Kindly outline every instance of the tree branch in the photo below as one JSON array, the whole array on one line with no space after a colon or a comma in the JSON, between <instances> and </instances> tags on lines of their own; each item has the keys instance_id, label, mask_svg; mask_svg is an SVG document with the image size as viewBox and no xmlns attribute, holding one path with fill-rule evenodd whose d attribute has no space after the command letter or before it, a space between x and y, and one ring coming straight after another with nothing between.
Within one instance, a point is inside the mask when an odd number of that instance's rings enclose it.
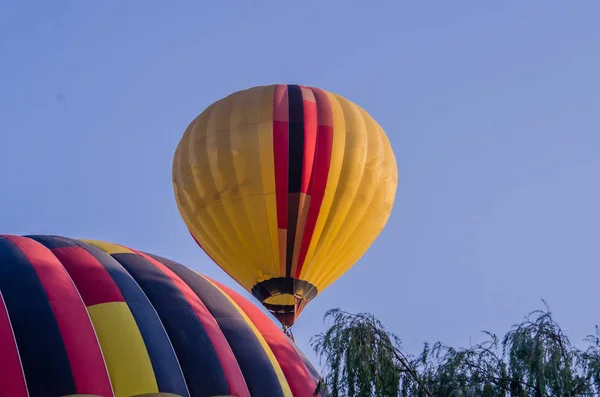
<instances>
[{"instance_id":1,"label":"tree branch","mask_svg":"<svg viewBox=\"0 0 600 397\"><path fill-rule=\"evenodd\" d=\"M389 340L389 336L383 331L373 326L373 329L379 337L389 341L390 348L391 348L394 355L398 362L404 367L405 371L409 373L417 383L422 390L426 393L428 397L434 397L427 387L421 379L416 371L409 363L407 359L400 350L395 347Z\"/></svg>"}]
</instances>

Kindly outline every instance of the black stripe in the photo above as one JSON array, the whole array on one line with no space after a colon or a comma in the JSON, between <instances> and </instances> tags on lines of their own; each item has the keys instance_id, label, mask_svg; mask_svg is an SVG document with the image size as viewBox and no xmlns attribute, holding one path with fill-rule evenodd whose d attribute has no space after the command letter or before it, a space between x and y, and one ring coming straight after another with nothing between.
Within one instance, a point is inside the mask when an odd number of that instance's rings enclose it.
<instances>
[{"instance_id":1,"label":"black stripe","mask_svg":"<svg viewBox=\"0 0 600 397\"><path fill-rule=\"evenodd\" d=\"M42 284L35 270L21 250L8 239L0 237L0 287L13 328L30 396L34 397L71 395L77 393L68 358L61 334L51 306Z\"/></svg>"},{"instance_id":2,"label":"black stripe","mask_svg":"<svg viewBox=\"0 0 600 397\"><path fill-rule=\"evenodd\" d=\"M298 216L298 196L301 191L301 186L304 150L304 111L302 93L301 88L297 85L288 85L289 126L288 159L288 220L287 237L286 260L286 276L291 277L291 271ZM295 200L291 200L291 194L296 194Z\"/></svg>"},{"instance_id":3,"label":"black stripe","mask_svg":"<svg viewBox=\"0 0 600 397\"><path fill-rule=\"evenodd\" d=\"M289 163L288 172L288 194L299 193L301 188L302 171L304 148L304 113L302 93L299 85L288 85L289 127L289 144L288 159Z\"/></svg>"},{"instance_id":4,"label":"black stripe","mask_svg":"<svg viewBox=\"0 0 600 397\"><path fill-rule=\"evenodd\" d=\"M163 324L178 358L191 395L205 397L219 395L229 395L229 387L222 366L215 349L203 325L190 304L170 278L157 267L139 255L130 253L117 253L112 255L135 280L144 292L154 307Z\"/></svg>"},{"instance_id":5,"label":"black stripe","mask_svg":"<svg viewBox=\"0 0 600 397\"><path fill-rule=\"evenodd\" d=\"M205 305L215 319L233 351L242 372L247 385L252 396L277 397L283 397L283 393L276 373L262 345L248 324L227 297L208 281L191 270L180 264L165 258L154 255L148 254L166 266L176 274L189 286Z\"/></svg>"}]
</instances>

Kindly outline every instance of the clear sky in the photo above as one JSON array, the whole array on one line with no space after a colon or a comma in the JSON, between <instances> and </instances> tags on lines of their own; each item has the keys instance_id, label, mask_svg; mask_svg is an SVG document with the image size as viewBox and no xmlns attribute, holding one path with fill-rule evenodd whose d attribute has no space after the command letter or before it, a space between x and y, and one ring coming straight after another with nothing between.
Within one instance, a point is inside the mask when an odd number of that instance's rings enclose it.
<instances>
[{"instance_id":1,"label":"clear sky","mask_svg":"<svg viewBox=\"0 0 600 397\"><path fill-rule=\"evenodd\" d=\"M340 93L368 110L387 131L397 156L400 176L396 206L385 231L356 266L310 304L294 328L298 343L310 357L309 337L323 329L322 317L327 308L373 312L415 352L424 340L463 345L478 339L482 328L502 333L545 299L576 342L600 323L598 280L600 276L600 4L597 0L403 1L306 0L302 1L14 1L0 0L0 233L18 234L45 233L112 241L172 258L232 286L236 285L195 246L177 212L171 184L171 161L177 143L188 123L210 103L234 91L265 83L302 83Z\"/></svg>"}]
</instances>

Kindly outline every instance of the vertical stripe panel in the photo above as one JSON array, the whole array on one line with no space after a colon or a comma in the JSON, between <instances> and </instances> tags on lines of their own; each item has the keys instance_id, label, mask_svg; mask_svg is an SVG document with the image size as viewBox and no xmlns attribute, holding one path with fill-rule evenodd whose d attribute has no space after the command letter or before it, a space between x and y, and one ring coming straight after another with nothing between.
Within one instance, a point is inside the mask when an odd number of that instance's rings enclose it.
<instances>
[{"instance_id":1,"label":"vertical stripe panel","mask_svg":"<svg viewBox=\"0 0 600 397\"><path fill-rule=\"evenodd\" d=\"M143 393L158 392L157 384L146 348L136 323L126 303L117 301L98 304L88 307L89 312L92 319L101 344L110 373L114 388L116 397L125 397Z\"/></svg>"},{"instance_id":2,"label":"vertical stripe panel","mask_svg":"<svg viewBox=\"0 0 600 397\"><path fill-rule=\"evenodd\" d=\"M297 85L288 85L289 128L288 157L288 199L287 222L286 263L286 277L291 277L294 247L298 217L302 180L304 156L304 107L301 87Z\"/></svg>"},{"instance_id":3,"label":"vertical stripe panel","mask_svg":"<svg viewBox=\"0 0 600 397\"><path fill-rule=\"evenodd\" d=\"M24 237L12 236L7 238L22 251L34 269L46 293L60 331L70 365L77 394L94 394L100 396L114 396L102 353L92 324L85 306L70 277L57 258L46 247L34 240Z\"/></svg>"},{"instance_id":4,"label":"vertical stripe panel","mask_svg":"<svg viewBox=\"0 0 600 397\"><path fill-rule=\"evenodd\" d=\"M297 208L295 238L294 238L290 276L293 278L297 271L302 240L304 235L308 212L311 204L311 197L307 194L312 177L314 166L315 154L317 135L317 109L314 95L311 89L307 87L301 87L303 114L303 140L302 173L301 178L300 193L294 195L293 201L298 203Z\"/></svg>"},{"instance_id":5,"label":"vertical stripe panel","mask_svg":"<svg viewBox=\"0 0 600 397\"><path fill-rule=\"evenodd\" d=\"M281 384L265 350L256 335L231 301L216 287L210 282L193 271L173 261L152 254L151 257L161 263L172 271L185 282L206 306L224 334L239 364L249 390L252 396L277 397L284 397ZM275 360L275 365L279 367Z\"/></svg>"},{"instance_id":6,"label":"vertical stripe panel","mask_svg":"<svg viewBox=\"0 0 600 397\"><path fill-rule=\"evenodd\" d=\"M287 229L287 206L288 184L288 169L289 125L288 87L283 85L277 85L274 93L273 136L274 167L276 182L277 211L278 219L278 229Z\"/></svg>"},{"instance_id":7,"label":"vertical stripe panel","mask_svg":"<svg viewBox=\"0 0 600 397\"><path fill-rule=\"evenodd\" d=\"M1 354L0 359L0 396L15 397L27 397L28 393L16 343L9 317L1 291L0 292L0 350ZM0 266L2 266L2 261L4 258L0 257Z\"/></svg>"},{"instance_id":8,"label":"vertical stripe panel","mask_svg":"<svg viewBox=\"0 0 600 397\"><path fill-rule=\"evenodd\" d=\"M318 120L316 99L312 90L307 87L301 87L303 114L303 133L304 137L303 142L303 156L301 181L300 190L301 193L307 193L312 175L315 156L316 143L318 128Z\"/></svg>"},{"instance_id":9,"label":"vertical stripe panel","mask_svg":"<svg viewBox=\"0 0 600 397\"><path fill-rule=\"evenodd\" d=\"M229 386L220 361L212 342L190 303L169 277L142 257L130 251L130 253L113 253L112 255L131 275L142 289L156 310L167 332L180 363L191 396L209 396L229 394Z\"/></svg>"},{"instance_id":10,"label":"vertical stripe panel","mask_svg":"<svg viewBox=\"0 0 600 397\"><path fill-rule=\"evenodd\" d=\"M116 285L104 267L89 253L81 247L77 246L71 246L52 249L53 254L58 258L70 276L85 303L87 307L102 303L113 302L124 302L124 298Z\"/></svg>"},{"instance_id":11,"label":"vertical stripe panel","mask_svg":"<svg viewBox=\"0 0 600 397\"><path fill-rule=\"evenodd\" d=\"M164 265L145 254L140 252L134 251L137 255L156 267L170 279L193 309L195 314L205 330L208 337L212 344L223 370L231 394L235 394L241 397L250 396L248 389L236 359L226 339L220 329L216 321L199 298L184 281Z\"/></svg>"},{"instance_id":12,"label":"vertical stripe panel","mask_svg":"<svg viewBox=\"0 0 600 397\"><path fill-rule=\"evenodd\" d=\"M147 359L141 360L139 367L125 367L119 362L115 361L115 369L119 374L119 376L131 378L130 382L138 382L137 388L144 387L145 379L151 380L155 378L160 392L173 393L180 396L189 397L189 392L180 365L170 341L156 311L140 287L128 272L111 256L96 246L97 242L86 243L79 240L78 244L82 247L99 263L104 267L121 293L132 315L149 357L151 368L145 363ZM132 345L137 347L136 334L132 327L126 336L133 339ZM120 313L115 313L116 317Z\"/></svg>"},{"instance_id":13,"label":"vertical stripe panel","mask_svg":"<svg viewBox=\"0 0 600 397\"><path fill-rule=\"evenodd\" d=\"M276 276L280 276L279 236L277 222L277 203L276 186L274 164L275 164L273 146L274 148L274 105L275 85L271 85L263 88L260 99L259 122L258 131L260 164L262 176L264 194L263 198L267 220L265 222L268 229L268 238L271 243L271 260L265 260L266 264L272 264L265 269L271 269L270 273Z\"/></svg>"},{"instance_id":14,"label":"vertical stripe panel","mask_svg":"<svg viewBox=\"0 0 600 397\"><path fill-rule=\"evenodd\" d=\"M236 274L245 273L248 280L256 279L255 265L261 262L252 242L253 237L244 231L247 226L247 220L239 214L240 205L232 205L232 201L241 204L241 199L239 195L239 187L236 183L236 172L233 166L232 157L238 156L232 152L230 133L232 112L238 99L244 96L247 91L242 91L234 95L230 95L217 102L211 111L204 131L197 133L199 144L194 144L194 149L190 151L190 158L193 163L197 158L204 163L202 167L195 170L202 180L205 190L197 204L215 214L214 220L217 226L222 232L225 240L231 244L238 259L235 263ZM194 216L199 219L200 214Z\"/></svg>"},{"instance_id":15,"label":"vertical stripe panel","mask_svg":"<svg viewBox=\"0 0 600 397\"><path fill-rule=\"evenodd\" d=\"M289 161L288 157L289 137L289 110L288 87L285 85L276 85L274 94L273 135L274 169L275 175L277 215L278 232L280 275L285 277L286 271L286 254L288 219L288 175Z\"/></svg>"},{"instance_id":16,"label":"vertical stripe panel","mask_svg":"<svg viewBox=\"0 0 600 397\"><path fill-rule=\"evenodd\" d=\"M295 350L287 336L257 307L231 289L213 280L208 279L217 286L234 301L253 323L268 344L280 365L294 396L312 396L316 388L316 384L308 368L304 365L302 360Z\"/></svg>"},{"instance_id":17,"label":"vertical stripe panel","mask_svg":"<svg viewBox=\"0 0 600 397\"><path fill-rule=\"evenodd\" d=\"M190 231L206 251L225 268L230 272L234 270L233 264L239 263L243 258L238 255L239 250L237 242L230 239L230 231L219 222L222 212L219 206L206 205L216 198L210 192L214 190L214 183L207 157L203 155L206 151L208 122L212 112L216 107L216 103L209 107L188 126L178 146L173 161L173 180L179 180L182 184L174 184L175 197L183 219L189 227ZM246 272L235 272L243 282L251 282L251 273ZM198 165L192 172L188 166L193 163ZM191 207L195 207L193 214L186 210Z\"/></svg>"},{"instance_id":18,"label":"vertical stripe panel","mask_svg":"<svg viewBox=\"0 0 600 397\"><path fill-rule=\"evenodd\" d=\"M265 87L255 87L243 91L234 97L230 115L228 130L217 130L219 148L225 153L219 154L220 162L228 167L219 167L226 183L217 187L222 193L222 203L227 206L232 220L236 225L248 253L244 263L239 263L238 267L249 267L254 276L253 282L264 275L279 274L279 261L272 261L272 243L269 237L269 226L266 205L266 196L275 192L266 187L274 182L273 174L264 181L261 160L262 152L272 153L272 143L267 147L261 144L259 126L262 92ZM272 161L269 168L273 172ZM222 170L228 168L227 174ZM272 128L269 133L272 137Z\"/></svg>"},{"instance_id":19,"label":"vertical stripe panel","mask_svg":"<svg viewBox=\"0 0 600 397\"><path fill-rule=\"evenodd\" d=\"M332 150L333 146L333 116L331 104L325 92L319 89L312 89L316 101L317 129L314 166L311 173L311 177L307 192L310 197L310 205L307 216L306 223L301 243L297 269L294 276L299 279L301 273L309 246L314 234L315 228L325 193L331 161Z\"/></svg>"},{"instance_id":20,"label":"vertical stripe panel","mask_svg":"<svg viewBox=\"0 0 600 397\"><path fill-rule=\"evenodd\" d=\"M288 85L289 128L289 132L288 157L289 161L288 176L289 180L288 191L289 194L300 193L302 185L303 164L304 156L304 105L301 87L297 85ZM289 217L290 211L288 209L288 222L292 220Z\"/></svg>"},{"instance_id":21,"label":"vertical stripe panel","mask_svg":"<svg viewBox=\"0 0 600 397\"><path fill-rule=\"evenodd\" d=\"M66 351L57 322L43 287L33 267L21 250L6 237L0 237L0 291L2 292L20 354L23 369L31 397L59 396L77 393Z\"/></svg>"},{"instance_id":22,"label":"vertical stripe panel","mask_svg":"<svg viewBox=\"0 0 600 397\"><path fill-rule=\"evenodd\" d=\"M235 267L240 270L246 268L256 279L256 268L262 265L260 245L256 241L246 206L251 196L260 196L260 167L256 153L258 141L256 129L259 112L259 101L252 101L252 90L245 90L220 100L212 112L206 127L206 157L214 185L213 193L204 199L206 206L216 208L221 213L219 224L230 231L226 235L229 240L236 240L239 244L238 254L240 259ZM252 114L245 114L249 109Z\"/></svg>"}]
</instances>

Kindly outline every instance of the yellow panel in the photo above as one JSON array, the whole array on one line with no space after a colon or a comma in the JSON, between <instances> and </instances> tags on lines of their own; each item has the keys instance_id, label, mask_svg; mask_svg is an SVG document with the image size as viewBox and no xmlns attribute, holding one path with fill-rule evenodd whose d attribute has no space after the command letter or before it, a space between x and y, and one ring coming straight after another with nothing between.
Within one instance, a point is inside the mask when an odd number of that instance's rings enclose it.
<instances>
[{"instance_id":1,"label":"yellow panel","mask_svg":"<svg viewBox=\"0 0 600 397\"><path fill-rule=\"evenodd\" d=\"M113 388L116 397L125 397L145 393L155 393L159 391L149 356L138 327L129 308L125 302L111 302L94 305L87 308L96 332L105 360Z\"/></svg>"},{"instance_id":2,"label":"yellow panel","mask_svg":"<svg viewBox=\"0 0 600 397\"><path fill-rule=\"evenodd\" d=\"M346 216L340 219L343 223L333 242L329 251L322 257L321 262L329 265L311 281L322 288L325 280L332 278L336 279L344 273L354 264L343 260L362 248L360 243L371 238L379 233L377 225L371 219L359 228L359 224L364 218L365 213L370 209L374 210L373 216L385 209L372 206L372 201L378 187L383 168L384 152L384 147L379 127L372 118L356 105L351 104L360 115L362 122L362 129L367 137L367 154L362 175L358 189ZM354 244L347 243L351 238Z\"/></svg>"},{"instance_id":3,"label":"yellow panel","mask_svg":"<svg viewBox=\"0 0 600 397\"><path fill-rule=\"evenodd\" d=\"M224 196L222 201L239 233L245 248L249 255L247 264L255 272L254 279L249 281L254 284L258 278L277 276L279 268L278 263L273 260L268 218L265 203L265 191L260 153L266 148L262 147L259 137L259 127L262 87L256 87L242 92L235 98L231 113L229 132L218 132L219 136L224 135L229 137L232 169L232 176L224 175L224 179L229 181L231 176L236 184L234 188L239 190L235 195ZM273 189L270 193L274 196L274 171L273 176ZM272 147L267 149L272 153Z\"/></svg>"},{"instance_id":4,"label":"yellow panel","mask_svg":"<svg viewBox=\"0 0 600 397\"><path fill-rule=\"evenodd\" d=\"M202 247L216 260L223 269L250 291L257 281L279 276L279 250L276 213L272 126L274 86L253 88L235 93L211 105L188 127L176 151L173 166L174 189L178 206L185 222Z\"/></svg>"},{"instance_id":5,"label":"yellow panel","mask_svg":"<svg viewBox=\"0 0 600 397\"><path fill-rule=\"evenodd\" d=\"M241 280L248 289L253 285L256 278L256 270L260 265L261 260L255 247L254 238L249 230L239 182L236 175L236 169L234 163L234 158L244 154L234 153L232 142L232 117L240 118L233 113L238 113L243 106L248 91L246 90L227 97L217 104L209 119L206 129L208 150L207 154L209 169L213 178L215 194L214 202L210 205L218 210L220 214L218 221L221 226L228 229L228 237L238 242L237 253L241 260L235 264L235 271L241 268L248 270L249 279ZM260 170L249 170L250 173L260 173ZM255 114L258 118L258 108Z\"/></svg>"},{"instance_id":6,"label":"yellow panel","mask_svg":"<svg viewBox=\"0 0 600 397\"><path fill-rule=\"evenodd\" d=\"M218 197L218 193L215 188L212 174L205 154L208 150L206 134L207 125L213 111L222 100L208 107L188 128L178 148L175 156L173 173L177 203L180 210L191 232L206 251L221 265L229 263L237 263L244 258L238 255L239 249L236 244L240 244L232 236L232 231L222 226L222 209L212 204ZM245 269L238 269L234 274L232 266L223 269L231 275L237 277L244 274Z\"/></svg>"},{"instance_id":7,"label":"yellow panel","mask_svg":"<svg viewBox=\"0 0 600 397\"><path fill-rule=\"evenodd\" d=\"M323 272L329 268L324 261L331 249L337 235L340 231L345 219L352 207L354 199L358 192L365 168L368 138L364 121L357 107L342 97L334 94L342 108L346 127L344 156L340 176L332 205L317 247L306 272L304 279L310 282L322 291L321 286L315 283Z\"/></svg>"},{"instance_id":8,"label":"yellow panel","mask_svg":"<svg viewBox=\"0 0 600 397\"><path fill-rule=\"evenodd\" d=\"M337 268L342 264L352 264L359 260L383 229L390 215L394 202L397 187L398 175L395 156L387 138L379 126L379 132L382 138L384 153L382 171L377 188L375 190L375 194L367 211L360 222L356 227L357 230L365 230L369 229L369 233L352 235L350 239L346 242L345 246L356 246L355 250L349 251L337 261L332 261L330 264L332 268ZM330 274L329 276L321 281L324 289L336 280L338 274Z\"/></svg>"},{"instance_id":9,"label":"yellow panel","mask_svg":"<svg viewBox=\"0 0 600 397\"><path fill-rule=\"evenodd\" d=\"M173 163L173 183L177 205L186 224L196 239L219 264L238 259L231 257L233 250L223 232L216 227L213 215L205 210L205 204L202 198L206 196L204 189L199 178L199 165L190 163L190 152L194 146L190 143L193 135L196 142L203 142L201 133L205 129L211 109L215 108L213 104L193 121L186 130L177 148ZM199 135L193 131L200 131Z\"/></svg>"},{"instance_id":10,"label":"yellow panel","mask_svg":"<svg viewBox=\"0 0 600 397\"><path fill-rule=\"evenodd\" d=\"M271 250L271 259L265 258L267 268L273 268L273 274L277 276L281 276L279 268L279 258L280 258L278 237L277 216L274 163L273 138L273 111L274 95L275 85L265 87L262 91L260 106L259 127L258 125L260 165L261 169L264 195L262 198L265 208L267 219L268 234L261 235L260 238L269 239Z\"/></svg>"},{"instance_id":11,"label":"yellow panel","mask_svg":"<svg viewBox=\"0 0 600 397\"><path fill-rule=\"evenodd\" d=\"M96 240L91 240L81 239L78 241L81 241L96 247L109 254L132 253L134 252L129 249L119 245Z\"/></svg>"},{"instance_id":12,"label":"yellow panel","mask_svg":"<svg viewBox=\"0 0 600 397\"><path fill-rule=\"evenodd\" d=\"M220 264L224 269L245 285L252 279L254 273L247 263L249 255L238 232L232 223L228 210L223 204L223 197L239 194L239 189L235 189L236 185L235 177L226 182L223 177L223 172L230 176L232 171L230 142L228 132L230 120L229 116L233 105L233 94L217 102L211 110L207 112L206 123L193 129L192 134L193 138L189 149L190 163L198 166L195 181L200 188L200 197L195 198L193 205L198 205L196 219L211 217L214 225L206 231L209 235L214 231L221 235L229 247L227 250L229 258ZM220 127L225 126L219 133L220 137L217 136L217 121ZM205 247L210 254L210 247ZM218 166L214 163L219 162Z\"/></svg>"},{"instance_id":13,"label":"yellow panel","mask_svg":"<svg viewBox=\"0 0 600 397\"><path fill-rule=\"evenodd\" d=\"M268 344L262 335L258 330L252 321L230 296L224 292L215 284L210 280L201 274L196 272L201 277L213 285L236 309L253 332L262 346L270 361L275 371L285 397L294 397L283 372L276 358Z\"/></svg>"}]
</instances>

